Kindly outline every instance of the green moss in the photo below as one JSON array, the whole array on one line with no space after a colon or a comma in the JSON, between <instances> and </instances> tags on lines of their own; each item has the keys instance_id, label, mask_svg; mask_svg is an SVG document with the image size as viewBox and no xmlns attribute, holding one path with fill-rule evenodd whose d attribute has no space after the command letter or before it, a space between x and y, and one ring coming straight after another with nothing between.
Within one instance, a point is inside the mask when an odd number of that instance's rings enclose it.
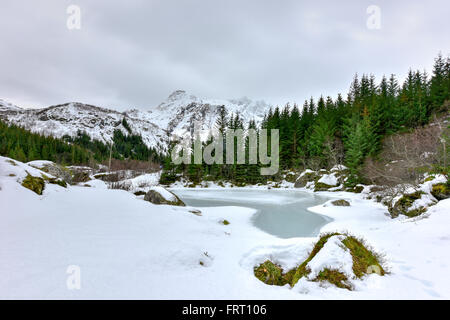
<instances>
[{"instance_id":1,"label":"green moss","mask_svg":"<svg viewBox=\"0 0 450 320\"><path fill-rule=\"evenodd\" d=\"M255 276L262 281L271 285L278 285L282 286L288 284L292 287L303 277L308 276L311 272L307 265L317 254L324 246L330 237L337 235L341 235L346 238L341 242L345 247L349 249L353 262L353 271L356 277L360 278L369 273L371 273L371 269L379 270L379 275L384 275L385 272L381 264L379 256L364 245L364 241L350 235L338 233L329 233L322 235L316 243L313 249L305 261L302 262L299 266L284 273L281 267L268 260L254 269ZM351 290L352 288L348 281L347 276L339 271L329 268L325 268L319 272L318 276L312 281L326 281L339 287Z\"/></svg>"},{"instance_id":2,"label":"green moss","mask_svg":"<svg viewBox=\"0 0 450 320\"><path fill-rule=\"evenodd\" d=\"M369 266L376 266L381 270L381 275L386 274L380 263L379 259L375 253L374 253L365 246L362 240L360 240L352 236L347 236L342 242L350 251L353 261L353 271L356 277L360 278L367 273Z\"/></svg>"},{"instance_id":3,"label":"green moss","mask_svg":"<svg viewBox=\"0 0 450 320\"><path fill-rule=\"evenodd\" d=\"M328 282L338 287L338 288L342 288L350 290L352 289L352 286L348 283L348 279L346 275L337 270L325 268L321 271L320 271L318 275L314 280L315 281L323 281Z\"/></svg>"},{"instance_id":4,"label":"green moss","mask_svg":"<svg viewBox=\"0 0 450 320\"><path fill-rule=\"evenodd\" d=\"M324 183L318 182L315 183L315 187L314 191L326 191L331 188L334 186L332 186Z\"/></svg>"},{"instance_id":5,"label":"green moss","mask_svg":"<svg viewBox=\"0 0 450 320\"><path fill-rule=\"evenodd\" d=\"M225 219L220 222L224 225L228 225L231 223L227 220Z\"/></svg>"},{"instance_id":6,"label":"green moss","mask_svg":"<svg viewBox=\"0 0 450 320\"><path fill-rule=\"evenodd\" d=\"M133 193L135 194L133 195L140 196L144 195L147 193L143 191L138 191Z\"/></svg>"},{"instance_id":7,"label":"green moss","mask_svg":"<svg viewBox=\"0 0 450 320\"><path fill-rule=\"evenodd\" d=\"M50 179L47 181L51 184L55 184L65 188L67 188L67 184L64 180L53 178L51 179Z\"/></svg>"},{"instance_id":8,"label":"green moss","mask_svg":"<svg viewBox=\"0 0 450 320\"><path fill-rule=\"evenodd\" d=\"M425 182L431 181L435 179L435 176L431 176L427 177L424 181Z\"/></svg>"},{"instance_id":9,"label":"green moss","mask_svg":"<svg viewBox=\"0 0 450 320\"><path fill-rule=\"evenodd\" d=\"M42 178L47 182L51 184L55 184L65 188L67 188L67 184L64 180L56 178L51 178L45 175L46 174L41 174Z\"/></svg>"},{"instance_id":10,"label":"green moss","mask_svg":"<svg viewBox=\"0 0 450 320\"><path fill-rule=\"evenodd\" d=\"M283 275L283 271L281 267L273 263L269 259L259 266L254 268L254 273L257 278L261 281L269 285L275 285L282 286L288 283L288 282Z\"/></svg>"},{"instance_id":11,"label":"green moss","mask_svg":"<svg viewBox=\"0 0 450 320\"><path fill-rule=\"evenodd\" d=\"M348 188L344 191L355 193L361 193L363 191L364 187L365 186L358 185L350 188Z\"/></svg>"},{"instance_id":12,"label":"green moss","mask_svg":"<svg viewBox=\"0 0 450 320\"><path fill-rule=\"evenodd\" d=\"M413 202L418 199L420 199L423 193L422 191L418 191L410 194L407 194L400 198L397 202L399 204L403 206L408 207L412 206Z\"/></svg>"},{"instance_id":13,"label":"green moss","mask_svg":"<svg viewBox=\"0 0 450 320\"><path fill-rule=\"evenodd\" d=\"M450 196L450 186L446 183L440 183L432 186L431 194L437 199L439 200L443 200L449 198Z\"/></svg>"},{"instance_id":14,"label":"green moss","mask_svg":"<svg viewBox=\"0 0 450 320\"><path fill-rule=\"evenodd\" d=\"M45 183L44 178L31 176L30 174L27 174L27 176L22 182L22 186L31 190L39 195L42 195L42 193L45 188Z\"/></svg>"},{"instance_id":15,"label":"green moss","mask_svg":"<svg viewBox=\"0 0 450 320\"><path fill-rule=\"evenodd\" d=\"M10 172L9 177L14 177L17 175L13 173L11 173Z\"/></svg>"}]
</instances>

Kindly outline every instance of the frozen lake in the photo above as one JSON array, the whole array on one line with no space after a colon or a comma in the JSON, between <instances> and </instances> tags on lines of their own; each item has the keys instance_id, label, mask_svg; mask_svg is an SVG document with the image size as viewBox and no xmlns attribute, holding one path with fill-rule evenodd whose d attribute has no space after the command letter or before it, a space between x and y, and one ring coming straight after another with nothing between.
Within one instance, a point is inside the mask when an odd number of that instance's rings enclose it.
<instances>
[{"instance_id":1,"label":"frozen lake","mask_svg":"<svg viewBox=\"0 0 450 320\"><path fill-rule=\"evenodd\" d=\"M310 193L292 190L238 190L229 189L219 190L197 189L176 189L172 191L178 195L187 205L197 207L232 206L237 206L250 207L258 210L257 214L252 219L255 226L268 233L281 238L302 237L314 236L318 234L321 227L330 221L328 218L308 211L306 208L324 203L328 198Z\"/></svg>"}]
</instances>

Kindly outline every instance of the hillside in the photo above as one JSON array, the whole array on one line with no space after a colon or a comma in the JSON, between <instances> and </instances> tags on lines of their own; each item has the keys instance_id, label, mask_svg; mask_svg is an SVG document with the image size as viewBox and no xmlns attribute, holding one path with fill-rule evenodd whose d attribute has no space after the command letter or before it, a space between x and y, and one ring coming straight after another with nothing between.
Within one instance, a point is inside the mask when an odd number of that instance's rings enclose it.
<instances>
[{"instance_id":1,"label":"hillside","mask_svg":"<svg viewBox=\"0 0 450 320\"><path fill-rule=\"evenodd\" d=\"M167 99L157 106L146 110L131 109L124 112L120 112L110 109L77 102L72 102L39 109L23 109L0 99L0 118L35 132L61 137L65 135L75 136L79 130L85 132L93 139L99 140L105 143L110 143L113 137L114 130L119 129L126 135L128 130L120 123L125 118L134 134L141 135L147 146L155 148L161 151L167 151L167 141L168 135L175 134L180 136L194 128L194 123L199 123L203 129L210 129L217 118L219 107L224 105L230 113L238 113L246 121L253 119L261 123L264 114L271 107L262 101L254 102L246 98L238 100L224 100L202 99L188 94L184 91L178 90L171 94Z\"/></svg>"}]
</instances>

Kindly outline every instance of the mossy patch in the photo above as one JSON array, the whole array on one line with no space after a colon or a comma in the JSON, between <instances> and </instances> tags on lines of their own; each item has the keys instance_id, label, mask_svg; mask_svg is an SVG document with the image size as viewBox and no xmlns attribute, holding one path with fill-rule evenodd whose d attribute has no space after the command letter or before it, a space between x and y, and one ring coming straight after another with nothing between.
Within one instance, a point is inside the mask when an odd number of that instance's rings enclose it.
<instances>
[{"instance_id":1,"label":"mossy patch","mask_svg":"<svg viewBox=\"0 0 450 320\"><path fill-rule=\"evenodd\" d=\"M288 283L287 279L283 275L283 269L279 266L273 263L269 259L259 266L254 268L254 273L257 278L261 281L269 285L275 285L282 286Z\"/></svg>"},{"instance_id":2,"label":"mossy patch","mask_svg":"<svg viewBox=\"0 0 450 320\"><path fill-rule=\"evenodd\" d=\"M357 186L351 187L346 189L345 191L355 193L361 193L363 191L364 187L365 186L358 185Z\"/></svg>"},{"instance_id":3,"label":"mossy patch","mask_svg":"<svg viewBox=\"0 0 450 320\"><path fill-rule=\"evenodd\" d=\"M328 282L340 288L351 290L352 290L352 287L350 283L348 283L348 279L346 275L339 271L338 270L325 268L321 271L320 271L318 275L313 281L326 282Z\"/></svg>"},{"instance_id":4,"label":"mossy patch","mask_svg":"<svg viewBox=\"0 0 450 320\"><path fill-rule=\"evenodd\" d=\"M432 186L431 194L438 200L446 200L444 199L450 198L450 187L448 183L440 183Z\"/></svg>"},{"instance_id":5,"label":"mossy patch","mask_svg":"<svg viewBox=\"0 0 450 320\"><path fill-rule=\"evenodd\" d=\"M348 249L352 257L353 266L352 270L354 274L355 278L361 278L367 274L372 273L372 270L377 270L379 275L383 276L386 273L381 264L379 255L373 252L362 240L348 234L336 233L328 233L320 236L309 255L299 266L284 273L281 267L268 260L254 269L254 273L257 278L267 284L283 286L288 283L292 288L302 278L308 276L311 272L307 265L319 252L324 246L330 237L340 235L345 238L340 242ZM337 287L352 290L352 287L347 276L338 270L331 268L323 268L313 281L325 281L337 286Z\"/></svg>"},{"instance_id":6,"label":"mossy patch","mask_svg":"<svg viewBox=\"0 0 450 320\"><path fill-rule=\"evenodd\" d=\"M224 225L228 225L231 223L227 220L225 219L220 222Z\"/></svg>"},{"instance_id":7,"label":"mossy patch","mask_svg":"<svg viewBox=\"0 0 450 320\"><path fill-rule=\"evenodd\" d=\"M22 182L22 186L31 190L37 194L42 196L43 191L45 188L45 183L44 178L31 176L30 174L27 174L27 176Z\"/></svg>"},{"instance_id":8,"label":"mossy patch","mask_svg":"<svg viewBox=\"0 0 450 320\"><path fill-rule=\"evenodd\" d=\"M377 254L368 249L362 240L356 238L352 236L348 236L341 242L349 249L352 256L353 264L353 271L356 277L360 278L366 274L367 274L369 266L375 266L379 268L381 275L386 274L380 263L380 259Z\"/></svg>"},{"instance_id":9,"label":"mossy patch","mask_svg":"<svg viewBox=\"0 0 450 320\"><path fill-rule=\"evenodd\" d=\"M331 188L334 187L334 186L319 182L317 182L315 183L315 187L314 191L326 191Z\"/></svg>"},{"instance_id":10,"label":"mossy patch","mask_svg":"<svg viewBox=\"0 0 450 320\"><path fill-rule=\"evenodd\" d=\"M47 180L50 184L55 184L65 188L67 188L67 184L64 180L55 178L49 178L51 179Z\"/></svg>"},{"instance_id":11,"label":"mossy patch","mask_svg":"<svg viewBox=\"0 0 450 320\"><path fill-rule=\"evenodd\" d=\"M137 191L133 193L135 194L133 195L140 196L144 195L147 193L144 191Z\"/></svg>"},{"instance_id":12,"label":"mossy patch","mask_svg":"<svg viewBox=\"0 0 450 320\"><path fill-rule=\"evenodd\" d=\"M392 205L389 205L388 210L390 213L392 218L398 217L400 214L405 215L409 217L415 217L425 212L427 208L423 208L423 207L411 210L409 209L418 198L419 200L424 192L420 191L416 191L416 192L404 195Z\"/></svg>"},{"instance_id":13,"label":"mossy patch","mask_svg":"<svg viewBox=\"0 0 450 320\"><path fill-rule=\"evenodd\" d=\"M13 173L11 173L7 176L11 177L15 177L17 175Z\"/></svg>"}]
</instances>

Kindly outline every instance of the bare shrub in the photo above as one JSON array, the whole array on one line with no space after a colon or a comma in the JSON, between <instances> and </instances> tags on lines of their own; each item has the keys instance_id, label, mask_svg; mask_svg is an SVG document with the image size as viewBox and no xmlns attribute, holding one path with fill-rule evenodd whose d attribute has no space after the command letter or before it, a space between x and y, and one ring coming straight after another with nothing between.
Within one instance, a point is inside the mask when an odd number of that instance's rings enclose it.
<instances>
[{"instance_id":1,"label":"bare shrub","mask_svg":"<svg viewBox=\"0 0 450 320\"><path fill-rule=\"evenodd\" d=\"M448 135L448 123L447 125L448 114L440 118L435 118L433 122L424 127L418 128L409 133L400 133L388 136L383 140L382 149L378 159L370 158L366 159L363 171L363 176L373 184L377 184L394 185L402 183L416 184L420 182L424 172L429 171L435 166L441 166L445 167L449 164L447 159L448 139L443 138Z\"/></svg>"}]
</instances>

